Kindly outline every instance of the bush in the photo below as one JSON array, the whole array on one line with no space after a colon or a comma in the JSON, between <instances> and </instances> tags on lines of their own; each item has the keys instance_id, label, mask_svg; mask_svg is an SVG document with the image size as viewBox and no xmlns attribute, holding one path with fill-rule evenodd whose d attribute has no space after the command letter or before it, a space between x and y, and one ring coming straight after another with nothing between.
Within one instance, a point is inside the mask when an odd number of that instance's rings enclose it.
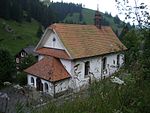
<instances>
[{"instance_id":1,"label":"bush","mask_svg":"<svg viewBox=\"0 0 150 113\"><path fill-rule=\"evenodd\" d=\"M1 84L6 81L12 82L13 80L13 76L17 75L16 74L16 68L15 63L13 58L15 57L12 57L8 50L2 49L0 49L0 82Z\"/></svg>"},{"instance_id":2,"label":"bush","mask_svg":"<svg viewBox=\"0 0 150 113\"><path fill-rule=\"evenodd\" d=\"M16 77L16 82L20 84L21 85L26 85L27 83L27 74L23 72L19 72Z\"/></svg>"}]
</instances>

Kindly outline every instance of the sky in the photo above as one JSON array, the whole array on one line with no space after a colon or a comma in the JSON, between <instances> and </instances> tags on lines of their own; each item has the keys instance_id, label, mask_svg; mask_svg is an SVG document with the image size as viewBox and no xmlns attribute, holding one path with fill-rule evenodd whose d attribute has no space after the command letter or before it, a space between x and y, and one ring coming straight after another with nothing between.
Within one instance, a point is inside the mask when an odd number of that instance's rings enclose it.
<instances>
[{"instance_id":1,"label":"sky","mask_svg":"<svg viewBox=\"0 0 150 113\"><path fill-rule=\"evenodd\" d=\"M63 1L64 2L81 3L82 3L83 6L85 6L85 8L94 9L92 10L97 10L97 3L99 6L99 11L103 12L103 13L107 12L112 14L112 16L114 16L118 15L119 15L120 19L121 17L121 20L124 20L124 16L122 15L120 15L119 14L118 10L117 9L115 0L52 0L50 1L56 2L58 1L59 2ZM142 3L142 2L146 4L150 7L150 0L136 0L139 2L137 3ZM134 4L134 0L130 0L128 1L132 4Z\"/></svg>"}]
</instances>

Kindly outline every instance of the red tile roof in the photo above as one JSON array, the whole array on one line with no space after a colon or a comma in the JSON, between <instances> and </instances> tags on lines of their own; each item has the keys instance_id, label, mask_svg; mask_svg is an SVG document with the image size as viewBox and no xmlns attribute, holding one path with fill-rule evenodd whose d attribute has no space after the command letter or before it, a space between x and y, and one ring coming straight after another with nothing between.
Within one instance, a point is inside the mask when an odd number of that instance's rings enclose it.
<instances>
[{"instance_id":1,"label":"red tile roof","mask_svg":"<svg viewBox=\"0 0 150 113\"><path fill-rule=\"evenodd\" d=\"M45 47L41 48L40 48L35 51L39 54L50 56L52 56L58 58L66 59L70 59L69 55L67 54L65 50L56 49L52 48L48 48Z\"/></svg>"},{"instance_id":2,"label":"red tile roof","mask_svg":"<svg viewBox=\"0 0 150 113\"><path fill-rule=\"evenodd\" d=\"M30 67L24 70L26 72L33 75L44 79L49 81L54 82L61 80L66 79L70 77L70 75L67 71L62 64L59 59L52 57L46 57L44 58Z\"/></svg>"},{"instance_id":3,"label":"red tile roof","mask_svg":"<svg viewBox=\"0 0 150 113\"><path fill-rule=\"evenodd\" d=\"M121 43L121 42L117 37L110 27L106 27L102 26L99 30L96 26L92 25L86 25L68 24L54 24L49 27L50 29L54 29L60 38L60 39L68 51L72 58L72 59L88 57L100 55L116 52L124 50L128 49Z\"/></svg>"}]
</instances>

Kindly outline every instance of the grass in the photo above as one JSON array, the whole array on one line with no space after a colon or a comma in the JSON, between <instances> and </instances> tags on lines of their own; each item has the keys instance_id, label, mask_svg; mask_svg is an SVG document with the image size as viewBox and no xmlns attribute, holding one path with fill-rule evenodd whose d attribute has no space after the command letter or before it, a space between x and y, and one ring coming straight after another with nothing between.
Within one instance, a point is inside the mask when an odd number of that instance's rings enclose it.
<instances>
[{"instance_id":1,"label":"grass","mask_svg":"<svg viewBox=\"0 0 150 113\"><path fill-rule=\"evenodd\" d=\"M64 22L66 21L71 22L72 21L74 23L78 23L79 21L79 13L73 13L71 17L69 13L66 18L65 17Z\"/></svg>"},{"instance_id":2,"label":"grass","mask_svg":"<svg viewBox=\"0 0 150 113\"><path fill-rule=\"evenodd\" d=\"M50 111L53 113L148 113L150 110L150 104L149 106L150 98L150 93L149 89L150 85L149 81L136 81L134 75L130 74L129 74L125 76L127 77L122 77L126 84L127 85L119 85L111 82L110 79L111 78L108 78L99 82L94 82L90 87L88 90L88 95L86 98L78 97L73 101L69 101L64 103L64 104L59 106L54 103L50 103L46 109L39 111L35 111L32 113L49 113ZM124 73L119 73L115 75L118 76ZM137 82L133 82L133 80L135 81Z\"/></svg>"},{"instance_id":3,"label":"grass","mask_svg":"<svg viewBox=\"0 0 150 113\"><path fill-rule=\"evenodd\" d=\"M2 47L8 49L11 53L11 54L15 55L18 52L23 48L29 45L35 45L39 40L36 35L37 29L38 31L38 26L39 26L37 21L33 20L32 20L31 24L30 22L26 22L24 21L20 23L19 23L15 21L9 20L5 20L0 18L0 47ZM6 26L9 25L13 30L13 32L8 32L5 30L5 26Z\"/></svg>"},{"instance_id":4,"label":"grass","mask_svg":"<svg viewBox=\"0 0 150 113\"><path fill-rule=\"evenodd\" d=\"M94 24L94 17L95 11L90 9L83 8L82 10L83 16L83 21L85 21L85 23L90 24Z\"/></svg>"}]
</instances>

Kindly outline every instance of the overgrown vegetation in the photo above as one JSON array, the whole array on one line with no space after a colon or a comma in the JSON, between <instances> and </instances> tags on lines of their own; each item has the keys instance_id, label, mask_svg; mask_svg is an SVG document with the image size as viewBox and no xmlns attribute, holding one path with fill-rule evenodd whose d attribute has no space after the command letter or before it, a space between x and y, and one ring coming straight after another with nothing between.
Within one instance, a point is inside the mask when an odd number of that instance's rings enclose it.
<instances>
[{"instance_id":1,"label":"overgrown vegetation","mask_svg":"<svg viewBox=\"0 0 150 113\"><path fill-rule=\"evenodd\" d=\"M16 81L15 82L20 84L21 85L26 85L27 83L27 73L24 72L25 69L29 67L35 63L36 63L37 59L36 60L35 56L31 55L26 56L24 59L22 59L19 65L19 69L16 75Z\"/></svg>"},{"instance_id":2,"label":"overgrown vegetation","mask_svg":"<svg viewBox=\"0 0 150 113\"><path fill-rule=\"evenodd\" d=\"M150 84L147 80L143 81L144 80L140 81L135 77L137 76L134 72L134 71L129 73L125 70L123 70L116 74L116 76L120 76L121 79L125 81L125 85L119 85L111 82L109 77L106 79L101 81L101 82L94 82L88 90L88 96L84 98L81 98L80 95L76 99L72 101L66 102L62 105L59 106L53 103L50 103L47 107L47 108L41 111L38 108L38 112L41 113L49 113L49 111L53 112L54 113L148 113L150 109L149 103L150 101L150 95L149 88Z\"/></svg>"},{"instance_id":3,"label":"overgrown vegetation","mask_svg":"<svg viewBox=\"0 0 150 113\"><path fill-rule=\"evenodd\" d=\"M12 82L13 80L13 76L15 75L16 69L14 60L9 51L4 49L0 49L0 87L3 86L3 82L7 82L5 81Z\"/></svg>"}]
</instances>

